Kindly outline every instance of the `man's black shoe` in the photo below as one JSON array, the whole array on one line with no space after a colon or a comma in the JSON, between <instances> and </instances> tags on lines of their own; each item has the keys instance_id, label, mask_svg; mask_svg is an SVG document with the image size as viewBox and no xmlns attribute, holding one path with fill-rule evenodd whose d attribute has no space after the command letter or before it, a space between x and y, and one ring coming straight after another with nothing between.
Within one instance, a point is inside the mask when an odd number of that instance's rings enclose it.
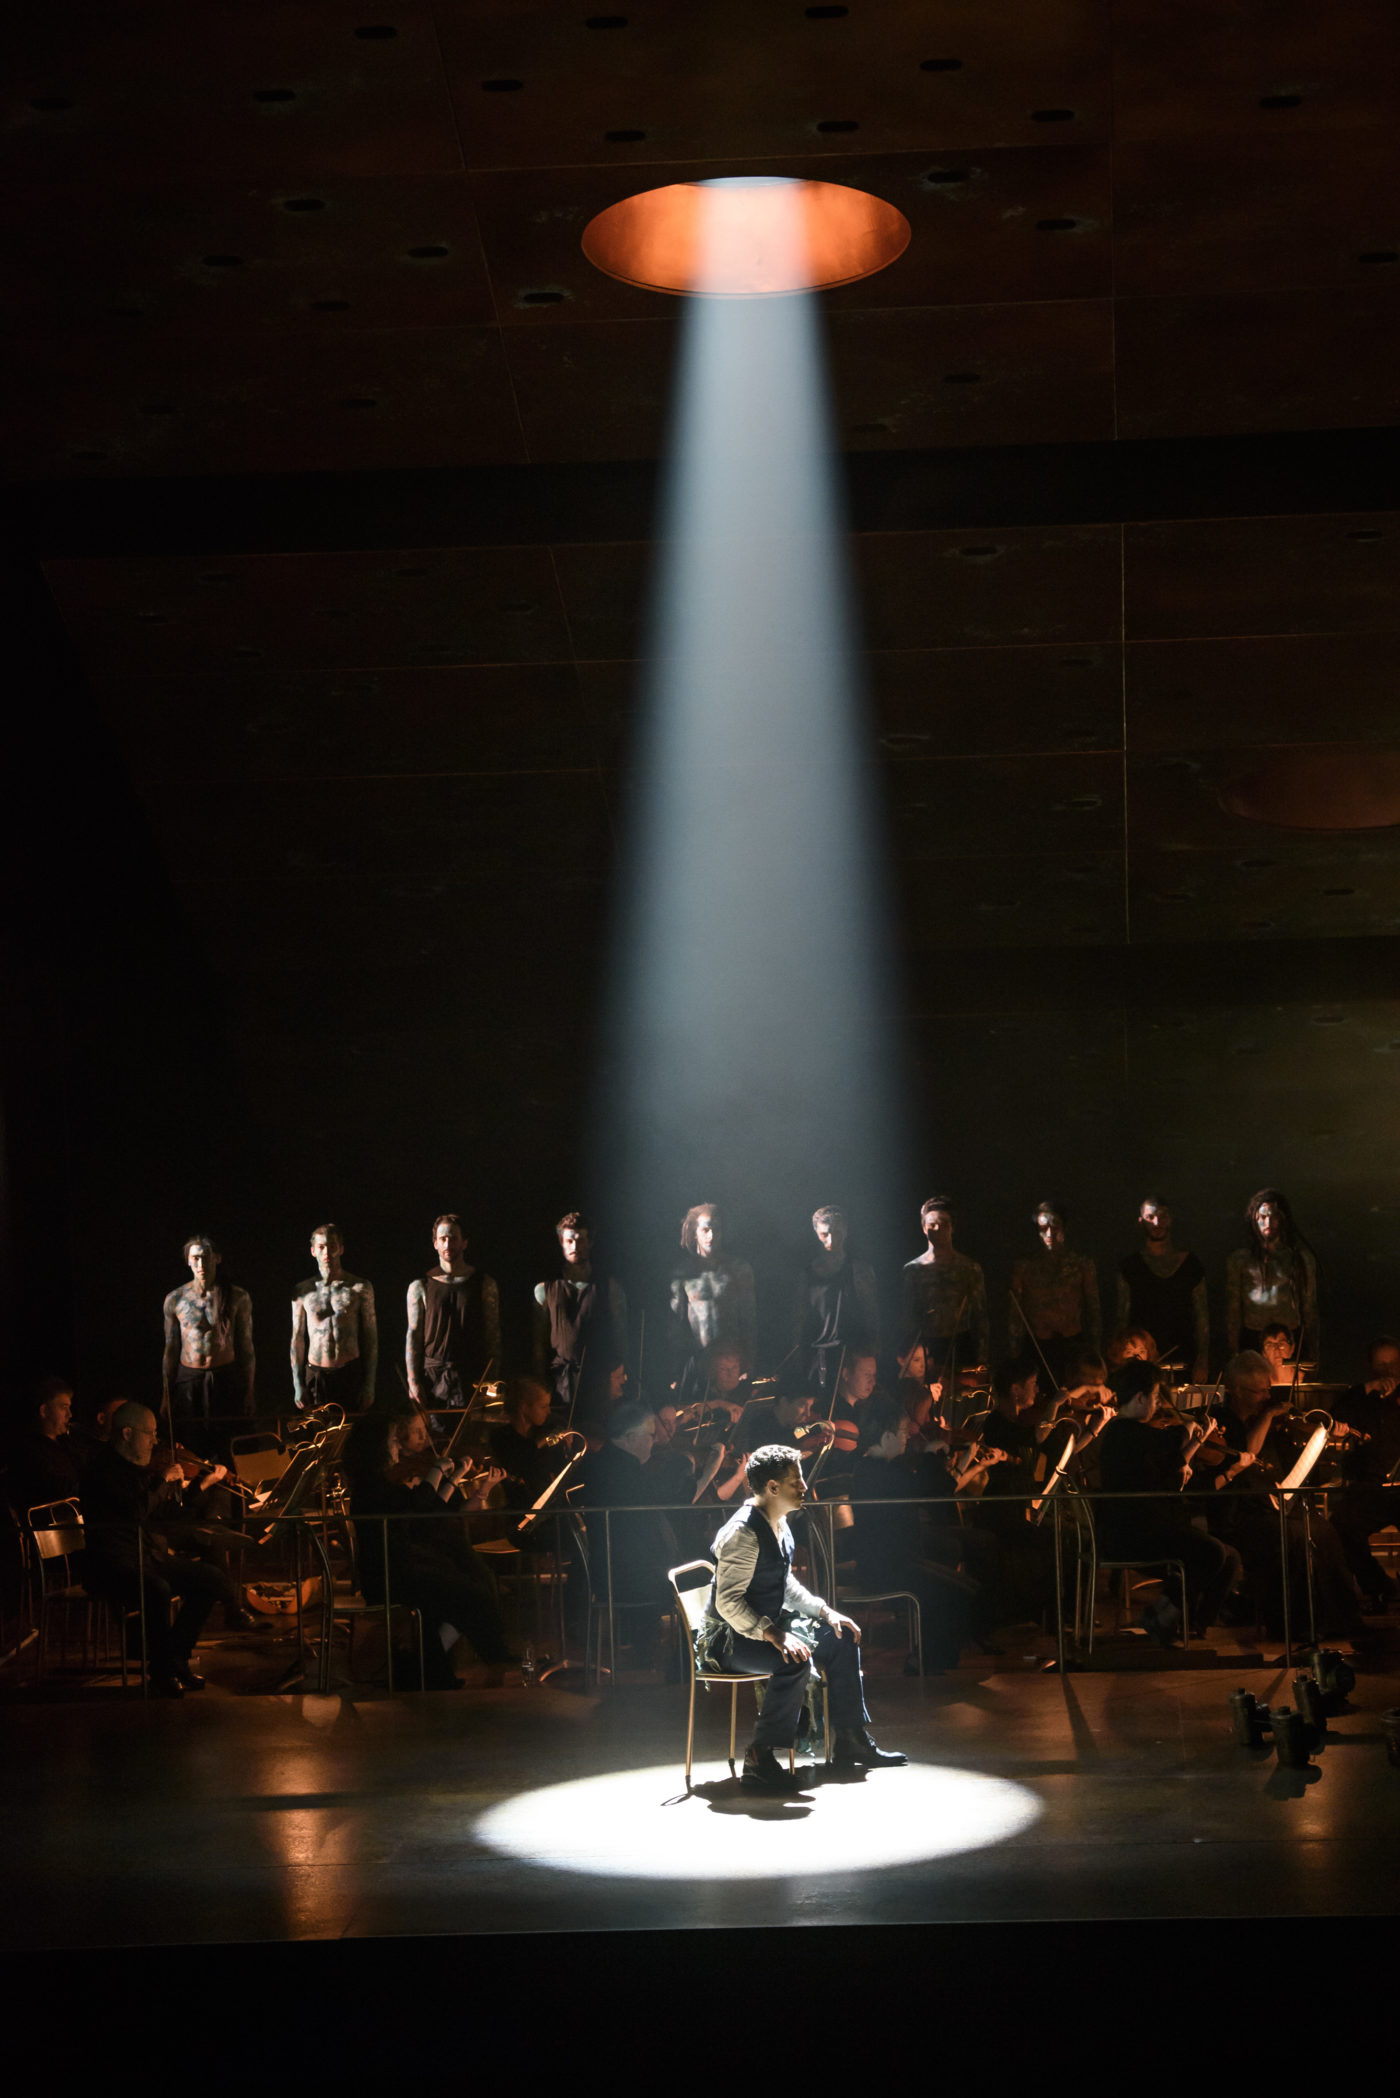
<instances>
[{"instance_id":1,"label":"man's black shoe","mask_svg":"<svg viewBox=\"0 0 1400 2098\"><path fill-rule=\"evenodd\" d=\"M838 1768L899 1766L907 1764L907 1756L901 1752L889 1752L879 1749L864 1728L837 1730L832 1763Z\"/></svg>"},{"instance_id":2,"label":"man's black shoe","mask_svg":"<svg viewBox=\"0 0 1400 2098\"><path fill-rule=\"evenodd\" d=\"M790 1791L796 1789L799 1781L787 1767L779 1763L771 1747L751 1745L745 1755L740 1781L745 1788L778 1791Z\"/></svg>"},{"instance_id":3,"label":"man's black shoe","mask_svg":"<svg viewBox=\"0 0 1400 2098\"><path fill-rule=\"evenodd\" d=\"M195 1669L191 1660L187 1659L175 1664L173 1674L183 1690L199 1691L206 1687L206 1678Z\"/></svg>"},{"instance_id":4,"label":"man's black shoe","mask_svg":"<svg viewBox=\"0 0 1400 2098\"><path fill-rule=\"evenodd\" d=\"M182 1698L184 1694L183 1686L177 1678L173 1676L152 1676L150 1683L150 1694L154 1697L174 1699Z\"/></svg>"}]
</instances>

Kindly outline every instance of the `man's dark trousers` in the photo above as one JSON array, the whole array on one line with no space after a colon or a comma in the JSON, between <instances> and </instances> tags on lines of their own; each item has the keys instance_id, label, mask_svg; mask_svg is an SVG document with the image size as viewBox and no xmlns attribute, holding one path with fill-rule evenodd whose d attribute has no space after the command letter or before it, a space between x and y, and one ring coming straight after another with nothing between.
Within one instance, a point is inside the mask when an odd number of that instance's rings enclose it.
<instances>
[{"instance_id":1,"label":"man's dark trousers","mask_svg":"<svg viewBox=\"0 0 1400 2098\"><path fill-rule=\"evenodd\" d=\"M724 1672L770 1676L752 1739L757 1747L790 1748L798 1732L805 1689L810 1673L808 1662L787 1662L774 1645L727 1630L715 1654ZM823 1624L812 1647L812 1659L827 1677L830 1722L834 1730L855 1729L868 1724L858 1646L849 1627L838 1636L833 1627Z\"/></svg>"}]
</instances>

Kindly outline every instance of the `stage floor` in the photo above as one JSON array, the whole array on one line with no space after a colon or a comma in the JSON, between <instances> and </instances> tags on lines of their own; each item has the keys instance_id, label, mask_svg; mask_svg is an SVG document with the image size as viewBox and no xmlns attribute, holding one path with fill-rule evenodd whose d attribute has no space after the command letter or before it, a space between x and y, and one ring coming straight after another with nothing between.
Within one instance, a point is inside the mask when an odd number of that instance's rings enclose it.
<instances>
[{"instance_id":1,"label":"stage floor","mask_svg":"<svg viewBox=\"0 0 1400 2098\"><path fill-rule=\"evenodd\" d=\"M653 1685L586 1695L571 1676L550 1685L419 1696L189 1696L176 1705L117 1696L67 1705L14 1699L3 1716L7 1946L125 1946L545 1931L564 1932L768 1925L1388 1914L1395 1908L1400 1773L1387 1764L1378 1714L1400 1702L1396 1673L1365 1674L1306 1777L1232 1744L1225 1699L1238 1680L1267 1702L1289 1702L1290 1678L1279 1670L1160 1669L1058 1676L1004 1671L876 1681L871 1697L877 1739L909 1752L910 1768L814 1783L787 1803L741 1793L726 1772L727 1692L701 1698L695 1796L683 1789L686 1689ZM752 1701L741 1692L740 1741Z\"/></svg>"}]
</instances>

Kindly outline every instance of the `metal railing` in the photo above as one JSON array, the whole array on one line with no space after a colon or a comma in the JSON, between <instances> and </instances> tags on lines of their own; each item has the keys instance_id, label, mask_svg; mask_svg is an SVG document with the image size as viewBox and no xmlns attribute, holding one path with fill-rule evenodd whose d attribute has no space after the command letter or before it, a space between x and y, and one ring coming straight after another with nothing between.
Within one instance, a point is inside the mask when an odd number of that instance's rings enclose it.
<instances>
[{"instance_id":1,"label":"metal railing","mask_svg":"<svg viewBox=\"0 0 1400 2098\"><path fill-rule=\"evenodd\" d=\"M1200 1496L1175 1491L1087 1492L1066 1481L1059 1488L983 1495L972 1501L964 1494L881 1498L841 1496L807 1503L797 1513L810 1524L809 1554L825 1558L825 1574L836 1588L835 1510L870 1508L977 1510L998 1506L1019 1506L1038 1529L1050 1523L1053 1546L1057 1663L1062 1672L1069 1662L1065 1604L1064 1512L1076 1499L1094 1510L1111 1503L1163 1503L1191 1515L1230 1501L1258 1505L1271 1498L1276 1508L1285 1656L1294 1652L1292 1586L1300 1540L1310 1646L1317 1642L1312 1532L1312 1508L1337 1486L1231 1488ZM609 1686L617 1679L617 1611L653 1606L651 1600L619 1599L615 1593L614 1524L641 1516L715 1516L717 1529L730 1519L730 1511L704 1504L670 1502L621 1507L581 1504L535 1516L511 1515L517 1533L554 1527L556 1569L561 1577L573 1558L589 1583L589 1608L605 1612ZM441 1505L388 1515L314 1509L276 1516L274 1529L292 1533L298 1653L306 1652L302 1532L306 1532L321 1575L321 1625L317 1648L317 1686L322 1695L329 1691L331 1647L336 1595L327 1534L333 1522L353 1522L356 1536L380 1525L384 1597L368 1607L385 1612L390 1689L393 1685L392 1636L393 1582L390 1524L452 1522L460 1534L464 1523L500 1518L501 1510L470 1515ZM143 1693L149 1684L149 1651L145 1579L138 1580ZM564 1546L565 1525L583 1545L582 1553L570 1554ZM1145 1551L1141 1564L1147 1568L1172 1555ZM138 1532L138 1564L145 1565L145 1525ZM601 1528L601 1567L591 1542ZM565 1642L561 1596L559 1626L561 1653ZM654 1607L665 1609L660 1583ZM591 1641L591 1624L585 1638L585 1666ZM1379 1489L1400 1496L1400 1484ZM1400 1524L1400 1498L1394 1499L1395 1519Z\"/></svg>"}]
</instances>

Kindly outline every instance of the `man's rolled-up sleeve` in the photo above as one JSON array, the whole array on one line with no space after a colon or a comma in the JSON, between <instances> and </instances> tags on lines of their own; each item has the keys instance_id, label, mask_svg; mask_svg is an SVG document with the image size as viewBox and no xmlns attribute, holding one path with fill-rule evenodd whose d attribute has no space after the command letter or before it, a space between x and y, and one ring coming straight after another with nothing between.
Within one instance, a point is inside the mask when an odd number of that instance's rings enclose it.
<instances>
[{"instance_id":1,"label":"man's rolled-up sleeve","mask_svg":"<svg viewBox=\"0 0 1400 2098\"><path fill-rule=\"evenodd\" d=\"M747 1593L759 1556L758 1540L747 1525L738 1530L721 1546L717 1560L714 1595L716 1612L730 1628L742 1636L759 1640L771 1626L772 1620L756 1612L748 1602Z\"/></svg>"}]
</instances>

